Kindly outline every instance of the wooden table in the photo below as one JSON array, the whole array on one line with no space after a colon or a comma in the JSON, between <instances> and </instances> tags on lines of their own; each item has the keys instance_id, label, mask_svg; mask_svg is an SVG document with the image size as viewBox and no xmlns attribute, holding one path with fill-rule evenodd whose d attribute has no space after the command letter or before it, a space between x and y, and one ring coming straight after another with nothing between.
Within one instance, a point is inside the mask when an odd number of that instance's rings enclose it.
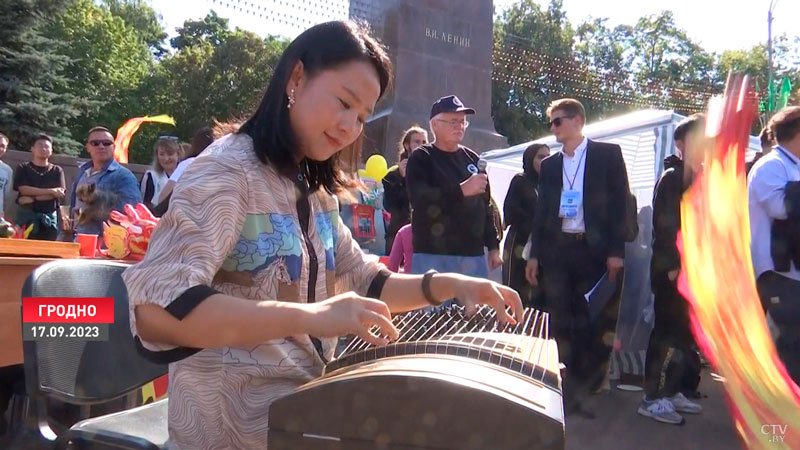
<instances>
[{"instance_id":1,"label":"wooden table","mask_svg":"<svg viewBox=\"0 0 800 450\"><path fill-rule=\"evenodd\" d=\"M22 343L21 316L21 292L26 279L36 268L48 262L58 259L54 258L15 257L0 257L0 367L23 363Z\"/></svg>"}]
</instances>

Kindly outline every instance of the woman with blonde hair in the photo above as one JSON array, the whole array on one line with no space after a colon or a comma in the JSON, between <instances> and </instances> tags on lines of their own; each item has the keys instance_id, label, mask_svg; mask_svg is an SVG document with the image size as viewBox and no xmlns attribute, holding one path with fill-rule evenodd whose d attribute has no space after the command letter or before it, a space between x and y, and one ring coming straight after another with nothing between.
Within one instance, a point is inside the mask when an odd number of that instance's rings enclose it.
<instances>
[{"instance_id":1,"label":"woman with blonde hair","mask_svg":"<svg viewBox=\"0 0 800 450\"><path fill-rule=\"evenodd\" d=\"M143 202L152 210L157 201L162 190L173 172L184 155L183 150L177 138L169 136L163 136L158 138L154 146L154 155L151 169L146 172L141 181L141 190L143 198Z\"/></svg>"}]
</instances>

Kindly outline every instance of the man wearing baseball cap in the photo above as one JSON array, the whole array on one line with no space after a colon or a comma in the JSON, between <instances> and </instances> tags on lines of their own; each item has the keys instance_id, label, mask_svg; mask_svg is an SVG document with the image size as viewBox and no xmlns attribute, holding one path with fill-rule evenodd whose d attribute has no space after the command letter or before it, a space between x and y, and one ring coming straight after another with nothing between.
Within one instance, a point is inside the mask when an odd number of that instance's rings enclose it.
<instances>
[{"instance_id":1,"label":"man wearing baseball cap","mask_svg":"<svg viewBox=\"0 0 800 450\"><path fill-rule=\"evenodd\" d=\"M499 252L499 240L489 196L488 177L484 170L480 170L479 158L476 153L460 144L468 126L467 116L475 114L475 110L464 106L460 99L453 94L436 100L431 109L430 126L433 136L433 142L421 146L411 153L407 166L407 181L412 209L412 239L414 251L411 273L421 274L431 271L452 272L487 278L489 272L502 264ZM485 253L485 247L489 249L488 258Z\"/></svg>"}]
</instances>

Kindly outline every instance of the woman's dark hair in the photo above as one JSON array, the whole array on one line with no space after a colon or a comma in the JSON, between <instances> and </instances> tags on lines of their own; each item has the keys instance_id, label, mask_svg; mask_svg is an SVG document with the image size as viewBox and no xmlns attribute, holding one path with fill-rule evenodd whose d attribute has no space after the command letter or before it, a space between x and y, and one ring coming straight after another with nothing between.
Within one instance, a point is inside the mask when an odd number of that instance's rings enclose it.
<instances>
[{"instance_id":1,"label":"woman's dark hair","mask_svg":"<svg viewBox=\"0 0 800 450\"><path fill-rule=\"evenodd\" d=\"M192 137L190 154L185 155L185 157L194 157L198 155L215 141L213 130L211 127L204 127L199 129L198 129Z\"/></svg>"},{"instance_id":2,"label":"woman's dark hair","mask_svg":"<svg viewBox=\"0 0 800 450\"><path fill-rule=\"evenodd\" d=\"M381 98L389 87L392 74L391 62L383 46L369 34L369 30L365 25L349 21L334 21L317 25L306 30L290 43L280 59L260 104L255 112L241 127L238 132L246 134L252 138L256 155L264 164L273 164L280 173L290 176L298 170L296 154L299 149L290 124L286 88L297 63L302 62L306 76L313 77L325 70L334 69L351 62L364 61L374 66L379 78ZM359 136L353 144L324 162L307 160L307 178L312 192L321 187L331 193L335 193L348 184L342 165L351 170L357 169L363 136ZM345 155L350 158L343 161Z\"/></svg>"},{"instance_id":3,"label":"woman's dark hair","mask_svg":"<svg viewBox=\"0 0 800 450\"><path fill-rule=\"evenodd\" d=\"M524 174L538 184L539 174L535 170L533 161L538 153L543 149L549 150L549 147L545 144L539 143L535 143L526 148L523 154L523 170Z\"/></svg>"}]
</instances>

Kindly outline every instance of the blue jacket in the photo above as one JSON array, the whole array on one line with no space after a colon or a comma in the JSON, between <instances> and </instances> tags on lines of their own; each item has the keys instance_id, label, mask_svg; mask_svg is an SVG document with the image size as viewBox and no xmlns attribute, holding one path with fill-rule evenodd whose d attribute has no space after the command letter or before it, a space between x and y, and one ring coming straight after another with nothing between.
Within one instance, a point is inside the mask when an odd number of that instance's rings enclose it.
<instances>
[{"instance_id":1,"label":"blue jacket","mask_svg":"<svg viewBox=\"0 0 800 450\"><path fill-rule=\"evenodd\" d=\"M115 209L122 212L125 204L129 204L136 205L142 201L141 192L136 177L131 171L112 159L101 172L98 176L96 183L98 188L102 190L116 193L120 199ZM85 175L86 170L92 167L93 162L89 161L79 167L79 172L73 184L70 199L70 204L73 209L76 204L76 189L81 182ZM77 226L75 230L79 233L102 235L103 230L101 222L81 226Z\"/></svg>"}]
</instances>

